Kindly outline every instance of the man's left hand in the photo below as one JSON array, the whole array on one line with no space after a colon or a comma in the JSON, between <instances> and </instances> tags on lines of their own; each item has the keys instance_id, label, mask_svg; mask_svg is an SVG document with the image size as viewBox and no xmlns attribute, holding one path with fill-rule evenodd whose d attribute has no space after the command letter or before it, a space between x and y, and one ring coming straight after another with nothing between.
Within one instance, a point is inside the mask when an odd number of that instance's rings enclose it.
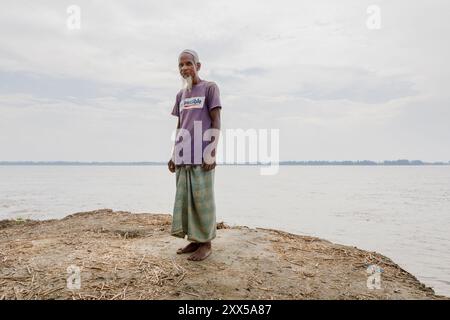
<instances>
[{"instance_id":1,"label":"man's left hand","mask_svg":"<svg viewBox=\"0 0 450 320\"><path fill-rule=\"evenodd\" d=\"M209 164L204 163L203 162L202 167L205 171L209 171L215 168L216 164L215 160L213 163Z\"/></svg>"}]
</instances>

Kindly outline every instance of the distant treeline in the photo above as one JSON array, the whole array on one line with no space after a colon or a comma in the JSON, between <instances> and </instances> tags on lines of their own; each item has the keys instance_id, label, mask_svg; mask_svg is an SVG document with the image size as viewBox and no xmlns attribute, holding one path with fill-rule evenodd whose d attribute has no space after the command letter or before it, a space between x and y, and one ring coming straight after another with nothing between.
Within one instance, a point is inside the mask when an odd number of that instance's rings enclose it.
<instances>
[{"instance_id":1,"label":"distant treeline","mask_svg":"<svg viewBox=\"0 0 450 320\"><path fill-rule=\"evenodd\" d=\"M88 162L66 161L0 161L0 165L50 165L54 166L58 165L65 166L137 166L158 165L164 165L167 163L159 162Z\"/></svg>"},{"instance_id":2,"label":"distant treeline","mask_svg":"<svg viewBox=\"0 0 450 320\"><path fill-rule=\"evenodd\" d=\"M385 166L396 165L394 166L405 165L450 165L450 161L446 162L426 162L419 160L414 160L401 159L397 160L386 160L379 162L369 160L355 161L323 161L319 160L311 161L280 161L279 165L318 166L330 165L332 166L339 165L344 165ZM64 166L147 166L154 165L159 166L168 164L164 162L90 162L63 161L0 161L0 165L48 165L55 166L59 165ZM266 165L269 163L262 163L259 162L255 163L218 163L221 165Z\"/></svg>"},{"instance_id":3,"label":"distant treeline","mask_svg":"<svg viewBox=\"0 0 450 320\"><path fill-rule=\"evenodd\" d=\"M399 166L397 165L450 165L450 161L446 162L426 162L419 160L413 160L402 159L398 160L386 160L379 162L372 161L368 160L356 161L284 161L279 163L282 165L380 165L384 166L393 165Z\"/></svg>"}]
</instances>

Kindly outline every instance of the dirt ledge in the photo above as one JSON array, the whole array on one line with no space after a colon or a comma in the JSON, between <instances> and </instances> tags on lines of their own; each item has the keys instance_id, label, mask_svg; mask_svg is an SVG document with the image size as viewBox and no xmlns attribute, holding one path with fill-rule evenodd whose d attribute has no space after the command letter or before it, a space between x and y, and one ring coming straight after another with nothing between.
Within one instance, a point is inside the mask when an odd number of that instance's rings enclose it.
<instances>
[{"instance_id":1,"label":"dirt ledge","mask_svg":"<svg viewBox=\"0 0 450 320\"><path fill-rule=\"evenodd\" d=\"M218 224L217 238L213 242L213 254L203 262L191 262L186 259L187 255L177 255L174 251L188 242L170 235L171 215L142 213L136 214L106 209L96 211L76 213L59 220L34 221L26 220L0 220L0 299L449 299L434 294L433 290L427 287L388 258L377 253L332 243L318 238L296 235L269 229L238 227L229 227L222 223ZM366 283L368 275L365 269L374 263L383 269L381 276L381 289L368 290ZM80 268L81 289L67 289L67 269L71 264Z\"/></svg>"}]
</instances>

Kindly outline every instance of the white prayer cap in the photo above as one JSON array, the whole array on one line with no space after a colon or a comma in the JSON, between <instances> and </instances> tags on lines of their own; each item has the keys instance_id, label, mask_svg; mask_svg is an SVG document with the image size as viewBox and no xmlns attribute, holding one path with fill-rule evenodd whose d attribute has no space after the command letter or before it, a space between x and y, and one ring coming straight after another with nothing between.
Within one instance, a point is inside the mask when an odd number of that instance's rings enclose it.
<instances>
[{"instance_id":1,"label":"white prayer cap","mask_svg":"<svg viewBox=\"0 0 450 320\"><path fill-rule=\"evenodd\" d=\"M194 60L194 63L198 63L199 62L199 58L197 52L193 50L189 49L186 49L182 51L179 56L180 56L184 53L187 53L193 56Z\"/></svg>"}]
</instances>

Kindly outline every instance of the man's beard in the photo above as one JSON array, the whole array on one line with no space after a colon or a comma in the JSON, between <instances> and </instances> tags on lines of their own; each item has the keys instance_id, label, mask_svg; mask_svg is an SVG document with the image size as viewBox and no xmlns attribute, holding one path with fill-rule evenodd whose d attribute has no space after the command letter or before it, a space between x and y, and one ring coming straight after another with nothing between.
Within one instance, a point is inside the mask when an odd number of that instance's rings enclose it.
<instances>
[{"instance_id":1,"label":"man's beard","mask_svg":"<svg viewBox=\"0 0 450 320\"><path fill-rule=\"evenodd\" d=\"M192 89L193 84L193 80L191 76L186 76L188 77L182 77L182 89L186 89L187 91L191 91Z\"/></svg>"}]
</instances>

